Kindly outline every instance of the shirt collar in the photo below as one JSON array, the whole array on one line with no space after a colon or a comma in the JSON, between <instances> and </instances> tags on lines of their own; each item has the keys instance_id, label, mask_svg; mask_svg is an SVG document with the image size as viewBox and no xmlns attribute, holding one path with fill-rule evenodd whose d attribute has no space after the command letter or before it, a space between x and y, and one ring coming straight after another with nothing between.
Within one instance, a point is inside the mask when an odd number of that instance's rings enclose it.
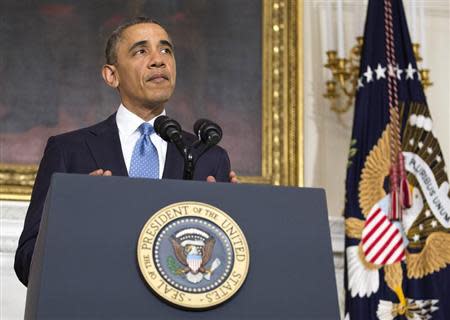
<instances>
[{"instance_id":1,"label":"shirt collar","mask_svg":"<svg viewBox=\"0 0 450 320\"><path fill-rule=\"evenodd\" d=\"M121 103L119 107L116 115L116 119L117 125L119 130L123 135L128 136L135 132L141 124L145 122L144 120L129 110ZM146 122L153 126L156 117ZM161 114L162 115L166 115L165 108Z\"/></svg>"}]
</instances>

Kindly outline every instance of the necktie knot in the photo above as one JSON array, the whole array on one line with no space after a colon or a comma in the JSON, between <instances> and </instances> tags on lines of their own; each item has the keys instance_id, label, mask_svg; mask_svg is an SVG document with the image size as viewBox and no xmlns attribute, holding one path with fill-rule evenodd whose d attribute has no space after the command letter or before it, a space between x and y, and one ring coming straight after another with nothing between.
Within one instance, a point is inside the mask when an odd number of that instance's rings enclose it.
<instances>
[{"instance_id":1,"label":"necktie knot","mask_svg":"<svg viewBox=\"0 0 450 320\"><path fill-rule=\"evenodd\" d=\"M139 126L139 130L141 134L142 135L146 136L152 134L154 132L154 128L151 124L147 123L143 123Z\"/></svg>"}]
</instances>

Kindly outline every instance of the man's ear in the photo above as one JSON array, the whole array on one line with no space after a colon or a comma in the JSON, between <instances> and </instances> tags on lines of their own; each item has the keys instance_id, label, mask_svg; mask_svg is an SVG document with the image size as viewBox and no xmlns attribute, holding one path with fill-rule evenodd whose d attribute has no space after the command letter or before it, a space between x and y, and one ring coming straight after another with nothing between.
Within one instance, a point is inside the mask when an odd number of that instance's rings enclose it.
<instances>
[{"instance_id":1,"label":"man's ear","mask_svg":"<svg viewBox=\"0 0 450 320\"><path fill-rule=\"evenodd\" d=\"M107 85L111 86L109 87L117 88L119 84L119 78L116 67L113 65L105 64L102 68L102 74L103 78Z\"/></svg>"}]
</instances>

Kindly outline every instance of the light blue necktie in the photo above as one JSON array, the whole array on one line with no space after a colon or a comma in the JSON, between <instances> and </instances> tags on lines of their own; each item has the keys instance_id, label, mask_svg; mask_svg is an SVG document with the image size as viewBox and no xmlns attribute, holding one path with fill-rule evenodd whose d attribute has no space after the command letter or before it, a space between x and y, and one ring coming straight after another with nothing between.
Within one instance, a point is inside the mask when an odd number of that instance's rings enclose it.
<instances>
[{"instance_id":1,"label":"light blue necktie","mask_svg":"<svg viewBox=\"0 0 450 320\"><path fill-rule=\"evenodd\" d=\"M144 123L140 125L139 129L141 136L137 141L134 148L131 159L129 177L137 177L157 179L159 178L159 161L157 149L150 139L150 135L154 132L153 126L148 123Z\"/></svg>"}]
</instances>

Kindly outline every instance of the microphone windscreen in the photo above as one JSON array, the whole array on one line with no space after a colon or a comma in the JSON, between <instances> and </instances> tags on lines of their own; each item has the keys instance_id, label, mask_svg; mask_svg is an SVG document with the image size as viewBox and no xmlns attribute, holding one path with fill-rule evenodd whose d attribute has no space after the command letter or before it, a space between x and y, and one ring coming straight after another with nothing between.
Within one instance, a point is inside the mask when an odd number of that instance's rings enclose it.
<instances>
[{"instance_id":1,"label":"microphone windscreen","mask_svg":"<svg viewBox=\"0 0 450 320\"><path fill-rule=\"evenodd\" d=\"M162 125L165 121L169 120L169 117L164 115L161 115L156 118L154 122L154 129L157 134L161 136L161 133Z\"/></svg>"},{"instance_id":2,"label":"microphone windscreen","mask_svg":"<svg viewBox=\"0 0 450 320\"><path fill-rule=\"evenodd\" d=\"M181 138L181 128L180 124L176 121L172 119L167 116L160 116L155 119L154 126L155 132L164 140L168 142L175 138Z\"/></svg>"},{"instance_id":3,"label":"microphone windscreen","mask_svg":"<svg viewBox=\"0 0 450 320\"><path fill-rule=\"evenodd\" d=\"M194 134L198 136L200 139L200 131L203 126L208 122L210 121L206 119L198 119L194 124L193 128Z\"/></svg>"},{"instance_id":4,"label":"microphone windscreen","mask_svg":"<svg viewBox=\"0 0 450 320\"><path fill-rule=\"evenodd\" d=\"M199 138L201 140L205 143L209 144L210 145L214 145L216 144L221 140L222 136L222 130L219 125L209 120L205 119L200 119L195 122L194 127L194 132Z\"/></svg>"}]
</instances>

